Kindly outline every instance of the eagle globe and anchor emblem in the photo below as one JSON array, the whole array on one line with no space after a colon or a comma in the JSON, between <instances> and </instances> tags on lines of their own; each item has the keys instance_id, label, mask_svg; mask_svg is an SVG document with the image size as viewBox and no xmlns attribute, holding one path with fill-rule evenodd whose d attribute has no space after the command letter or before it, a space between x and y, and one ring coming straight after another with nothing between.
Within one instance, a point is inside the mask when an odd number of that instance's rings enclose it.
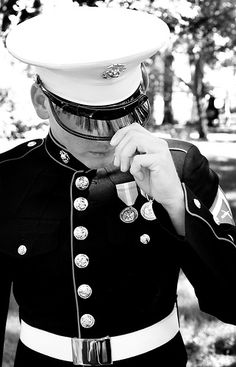
<instances>
[{"instance_id":1,"label":"eagle globe and anchor emblem","mask_svg":"<svg viewBox=\"0 0 236 367\"><path fill-rule=\"evenodd\" d=\"M109 66L108 66L104 72L103 72L102 76L104 79L108 79L117 78L126 70L126 68L124 64L113 64Z\"/></svg>"}]
</instances>

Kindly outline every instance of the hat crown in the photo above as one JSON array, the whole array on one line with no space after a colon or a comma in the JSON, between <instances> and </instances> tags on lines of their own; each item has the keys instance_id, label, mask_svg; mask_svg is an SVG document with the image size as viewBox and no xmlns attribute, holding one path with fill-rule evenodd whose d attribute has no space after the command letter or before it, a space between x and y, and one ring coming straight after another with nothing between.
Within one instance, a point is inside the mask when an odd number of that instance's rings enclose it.
<instances>
[{"instance_id":1,"label":"hat crown","mask_svg":"<svg viewBox=\"0 0 236 367\"><path fill-rule=\"evenodd\" d=\"M43 14L26 21L18 25L9 35L7 39L7 45L8 49L14 56L22 61L39 66L65 68L71 68L80 65L88 66L92 63L115 63L117 59L121 60L129 58L134 59L136 55L144 56L155 53L159 49L167 42L169 35L169 30L165 23L156 17L147 13L138 11L121 8L112 8L82 7L69 7L67 12L57 11L53 14Z\"/></svg>"},{"instance_id":2,"label":"hat crown","mask_svg":"<svg viewBox=\"0 0 236 367\"><path fill-rule=\"evenodd\" d=\"M22 61L37 67L37 72L47 88L55 94L78 103L95 105L116 103L129 97L138 87L141 81L141 73L140 66L143 61L157 52L169 41L169 30L166 24L155 16L144 12L120 8L94 7L83 6L75 6L68 6L68 9L42 14L20 24L11 31L7 39L7 48L12 55Z\"/></svg>"}]
</instances>

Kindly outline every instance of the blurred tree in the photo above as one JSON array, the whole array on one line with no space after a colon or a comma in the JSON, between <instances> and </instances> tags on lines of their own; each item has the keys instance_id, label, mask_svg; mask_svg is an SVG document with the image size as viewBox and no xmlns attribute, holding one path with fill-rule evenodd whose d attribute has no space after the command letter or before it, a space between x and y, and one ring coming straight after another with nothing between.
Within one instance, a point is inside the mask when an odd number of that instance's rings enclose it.
<instances>
[{"instance_id":1,"label":"blurred tree","mask_svg":"<svg viewBox=\"0 0 236 367\"><path fill-rule=\"evenodd\" d=\"M199 134L201 138L206 138L204 125L205 121L205 112L203 109L203 99L208 91L204 83L204 66L207 65L213 68L219 58L220 53L235 49L236 45L236 4L235 0L188 0L194 15L186 16L181 16L179 29L175 29L177 38L174 44L174 50L186 51L189 56L189 61L191 69L191 83L186 83L192 92L195 99L196 108L198 113L197 120L199 127Z\"/></svg>"},{"instance_id":2,"label":"blurred tree","mask_svg":"<svg viewBox=\"0 0 236 367\"><path fill-rule=\"evenodd\" d=\"M23 21L39 14L41 10L41 0L0 0L0 36L4 43L7 35L10 28L19 23ZM5 137L9 139L14 138L21 137L25 131L32 129L24 122L15 118L14 114L15 108L15 102L10 98L9 94L9 90L7 90L0 85L0 96L1 120L1 124L0 135ZM30 76L30 68L26 65L25 71L26 75ZM39 125L36 127L39 128Z\"/></svg>"},{"instance_id":3,"label":"blurred tree","mask_svg":"<svg viewBox=\"0 0 236 367\"><path fill-rule=\"evenodd\" d=\"M71 1L76 2L80 5L87 5L92 7L95 6L96 8L97 4L97 0L73 0Z\"/></svg>"},{"instance_id":4,"label":"blurred tree","mask_svg":"<svg viewBox=\"0 0 236 367\"><path fill-rule=\"evenodd\" d=\"M1 0L0 11L1 18L0 19L0 31L2 32L6 32L10 28L12 24L16 24L22 22L27 19L31 18L39 14L40 12L41 5L41 1L39 0Z\"/></svg>"},{"instance_id":5,"label":"blurred tree","mask_svg":"<svg viewBox=\"0 0 236 367\"><path fill-rule=\"evenodd\" d=\"M206 139L205 124L204 98L207 92L207 89L204 83L204 67L207 65L213 68L218 61L220 53L236 49L236 0L185 0L181 1L175 0L168 0L164 3L157 0L123 1L125 0L107 0L102 1L108 5L116 3L127 7L141 9L155 14L163 19L168 25L172 34L172 48L170 52L166 52L164 64L164 73L163 94L165 103L164 122L173 123L172 100L173 83L174 71L172 67L173 57L179 52L188 54L191 73L191 82L189 83L183 80L190 89L194 97L194 103L196 107L197 115L193 117L193 122L198 124L199 136Z\"/></svg>"},{"instance_id":6,"label":"blurred tree","mask_svg":"<svg viewBox=\"0 0 236 367\"><path fill-rule=\"evenodd\" d=\"M175 124L174 123L174 119L173 114L172 103L173 83L173 71L172 66L174 58L172 54L171 53L167 53L164 59L164 79L163 77L164 85L163 91L164 101L164 114L163 123Z\"/></svg>"}]
</instances>

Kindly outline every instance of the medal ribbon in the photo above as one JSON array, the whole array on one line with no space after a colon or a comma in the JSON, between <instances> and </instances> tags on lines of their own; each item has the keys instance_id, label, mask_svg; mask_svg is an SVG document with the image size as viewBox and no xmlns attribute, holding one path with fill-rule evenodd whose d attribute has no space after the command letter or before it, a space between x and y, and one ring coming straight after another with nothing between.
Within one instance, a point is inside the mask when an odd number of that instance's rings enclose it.
<instances>
[{"instance_id":1,"label":"medal ribbon","mask_svg":"<svg viewBox=\"0 0 236 367\"><path fill-rule=\"evenodd\" d=\"M132 206L135 202L138 195L137 185L135 181L131 181L133 182L122 183L124 184L118 184L116 185L117 193L118 197L128 206Z\"/></svg>"}]
</instances>

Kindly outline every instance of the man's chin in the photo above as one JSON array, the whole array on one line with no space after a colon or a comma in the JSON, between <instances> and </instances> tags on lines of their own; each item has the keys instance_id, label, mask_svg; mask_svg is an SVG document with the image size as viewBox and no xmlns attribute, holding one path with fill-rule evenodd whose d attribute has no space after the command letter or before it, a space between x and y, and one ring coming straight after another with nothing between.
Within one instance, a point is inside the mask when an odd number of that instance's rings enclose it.
<instances>
[{"instance_id":1,"label":"man's chin","mask_svg":"<svg viewBox=\"0 0 236 367\"><path fill-rule=\"evenodd\" d=\"M91 159L87 159L81 162L89 168L92 169L97 169L104 168L108 166L113 165L114 158L113 154L112 156L100 158L99 157L95 157Z\"/></svg>"}]
</instances>

